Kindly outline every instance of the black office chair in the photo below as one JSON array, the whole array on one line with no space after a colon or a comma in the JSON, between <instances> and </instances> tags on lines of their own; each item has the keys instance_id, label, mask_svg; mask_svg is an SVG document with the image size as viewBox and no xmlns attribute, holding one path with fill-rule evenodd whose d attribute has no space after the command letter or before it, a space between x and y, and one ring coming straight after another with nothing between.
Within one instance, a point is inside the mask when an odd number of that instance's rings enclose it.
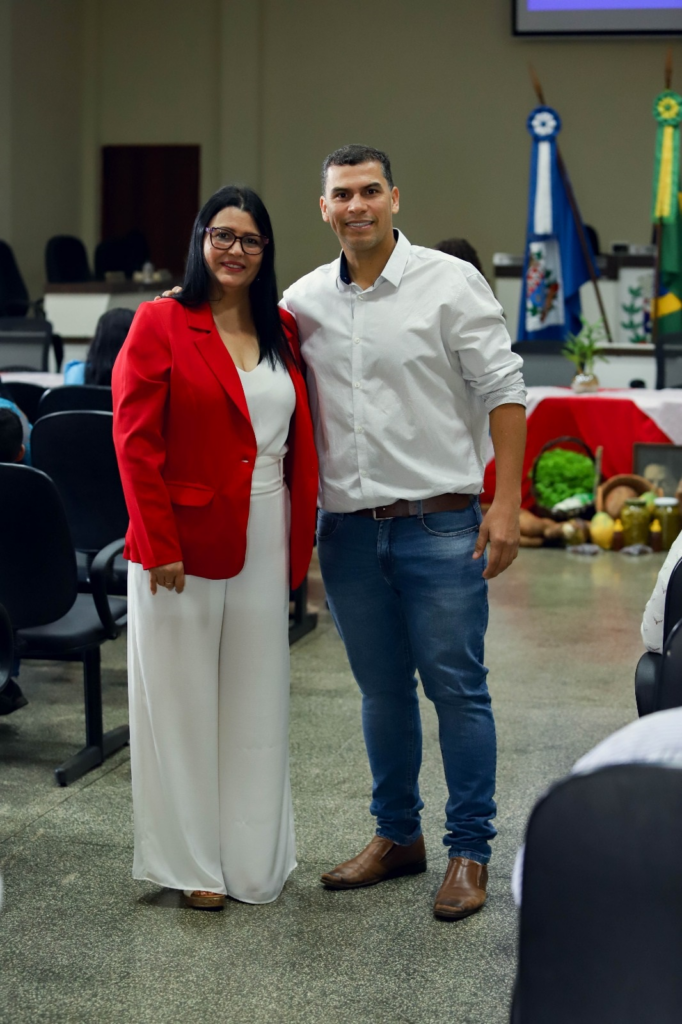
<instances>
[{"instance_id":1,"label":"black office chair","mask_svg":"<svg viewBox=\"0 0 682 1024\"><path fill-rule=\"evenodd\" d=\"M662 659L662 655L647 651L641 657L636 667L635 680L635 694L639 718L658 709L658 675ZM668 582L664 611L663 638L664 646L676 624L682 620L682 559L675 565Z\"/></svg>"},{"instance_id":2,"label":"black office chair","mask_svg":"<svg viewBox=\"0 0 682 1024\"><path fill-rule=\"evenodd\" d=\"M142 270L143 266L150 258L150 251L148 242L143 232L138 229L133 229L122 239L125 255L125 272L127 277L132 278L134 272Z\"/></svg>"},{"instance_id":3,"label":"black office chair","mask_svg":"<svg viewBox=\"0 0 682 1024\"><path fill-rule=\"evenodd\" d=\"M657 679L655 705L655 711L662 711L682 706L682 621L679 621L673 628L665 644Z\"/></svg>"},{"instance_id":4,"label":"black office chair","mask_svg":"<svg viewBox=\"0 0 682 1024\"><path fill-rule=\"evenodd\" d=\"M528 825L524 866L517 979L511 1021L519 1024L680 1024L682 1011L682 769L632 764L605 768L591 774L573 776L559 783L536 805Z\"/></svg>"},{"instance_id":5,"label":"black office chair","mask_svg":"<svg viewBox=\"0 0 682 1024\"><path fill-rule=\"evenodd\" d=\"M0 371L10 372L13 367L20 365L32 371L46 372L49 368L48 359L50 348L54 350L56 363L59 369L63 352L61 338L53 334L51 323L46 319L18 317L2 317L0 321Z\"/></svg>"},{"instance_id":6,"label":"black office chair","mask_svg":"<svg viewBox=\"0 0 682 1024\"><path fill-rule=\"evenodd\" d=\"M107 273L116 272L126 274L129 263L129 255L124 239L108 239L100 242L95 249L95 277L99 280L104 280Z\"/></svg>"},{"instance_id":7,"label":"black office chair","mask_svg":"<svg viewBox=\"0 0 682 1024\"><path fill-rule=\"evenodd\" d=\"M90 281L92 277L84 244L78 237L65 235L51 237L47 244L45 254L45 262L47 281L51 283L78 283Z\"/></svg>"},{"instance_id":8,"label":"black office chair","mask_svg":"<svg viewBox=\"0 0 682 1024\"><path fill-rule=\"evenodd\" d=\"M14 659L14 649L12 625L6 610L2 604L0 604L0 694L10 680Z\"/></svg>"},{"instance_id":9,"label":"black office chair","mask_svg":"<svg viewBox=\"0 0 682 1024\"><path fill-rule=\"evenodd\" d=\"M125 536L128 526L128 518L113 441L113 414L109 412L80 410L54 413L38 418L32 433L31 446L33 465L48 475L54 483L63 502L75 549L84 558L77 558L79 589L86 592L90 589L89 568L92 560L99 551L114 541ZM119 556L113 564L111 577L107 582L107 592L123 596L127 593L127 562Z\"/></svg>"},{"instance_id":10,"label":"black office chair","mask_svg":"<svg viewBox=\"0 0 682 1024\"><path fill-rule=\"evenodd\" d=\"M25 317L31 307L28 291L11 248L6 242L0 240L0 318L17 317Z\"/></svg>"},{"instance_id":11,"label":"black office chair","mask_svg":"<svg viewBox=\"0 0 682 1024\"><path fill-rule=\"evenodd\" d=\"M34 423L37 418L40 399L45 392L46 388L36 384L20 381L2 381L2 390L7 393L28 419L30 423Z\"/></svg>"},{"instance_id":12,"label":"black office chair","mask_svg":"<svg viewBox=\"0 0 682 1024\"><path fill-rule=\"evenodd\" d=\"M111 387L107 387L91 385L66 385L46 391L39 404L37 419L58 412L80 410L97 410L111 412L113 408Z\"/></svg>"},{"instance_id":13,"label":"black office chair","mask_svg":"<svg viewBox=\"0 0 682 1024\"><path fill-rule=\"evenodd\" d=\"M0 464L0 601L7 611L13 627L16 654L23 659L60 660L83 660L84 671L86 746L54 771L62 787L82 776L128 742L129 726L122 726L107 733L103 732L100 658L100 644L118 636L126 618L126 602L106 594L106 580L115 557L123 550L123 540L115 542L96 555L91 567L92 594L78 594L75 554L64 509L55 485L45 474L33 468L15 464Z\"/></svg>"}]
</instances>

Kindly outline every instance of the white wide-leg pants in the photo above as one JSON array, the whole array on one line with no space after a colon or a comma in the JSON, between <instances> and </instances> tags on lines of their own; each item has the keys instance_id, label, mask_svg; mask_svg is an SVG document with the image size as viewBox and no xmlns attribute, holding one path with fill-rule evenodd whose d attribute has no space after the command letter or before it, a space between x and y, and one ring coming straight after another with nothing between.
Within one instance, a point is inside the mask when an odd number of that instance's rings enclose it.
<instances>
[{"instance_id":1,"label":"white wide-leg pants","mask_svg":"<svg viewBox=\"0 0 682 1024\"><path fill-rule=\"evenodd\" d=\"M246 563L240 575L224 581L188 576L182 595L160 588L154 597L149 591L149 573L138 564L129 564L128 668L130 697L131 757L135 830L134 877L176 889L206 890L226 894L246 903L266 903L275 900L296 864L288 753L289 671L288 622L288 573L289 494L282 480L282 460L260 459L256 462L248 528Z\"/></svg>"}]
</instances>

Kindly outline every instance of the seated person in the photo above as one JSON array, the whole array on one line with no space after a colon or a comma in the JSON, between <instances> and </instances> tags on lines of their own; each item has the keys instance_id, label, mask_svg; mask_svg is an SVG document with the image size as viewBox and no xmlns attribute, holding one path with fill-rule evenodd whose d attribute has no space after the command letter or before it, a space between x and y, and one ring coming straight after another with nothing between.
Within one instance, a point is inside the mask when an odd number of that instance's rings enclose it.
<instances>
[{"instance_id":1,"label":"seated person","mask_svg":"<svg viewBox=\"0 0 682 1024\"><path fill-rule=\"evenodd\" d=\"M662 654L663 648L663 635L665 604L668 580L677 563L682 557L682 533L680 533L673 543L658 576L654 589L646 605L641 626L641 633L644 644L648 651L658 654Z\"/></svg>"},{"instance_id":2,"label":"seated person","mask_svg":"<svg viewBox=\"0 0 682 1024\"><path fill-rule=\"evenodd\" d=\"M24 462L26 448L24 441L24 431L18 408L5 399L0 398L0 463L7 463Z\"/></svg>"},{"instance_id":3,"label":"seated person","mask_svg":"<svg viewBox=\"0 0 682 1024\"><path fill-rule=\"evenodd\" d=\"M30 448L30 438L32 427L25 415L11 398L9 392L0 384L0 411L7 410L13 413L19 420L22 430L22 442L24 450L20 459L8 458L2 458L0 455L0 462L6 462L21 461L27 465L31 465Z\"/></svg>"},{"instance_id":4,"label":"seated person","mask_svg":"<svg viewBox=\"0 0 682 1024\"><path fill-rule=\"evenodd\" d=\"M634 721L609 736L577 761L571 770L571 774L586 774L608 766L636 763L650 764L682 769L682 707L656 712ZM515 902L520 907L522 900L522 886L525 845L519 849L513 869L511 886Z\"/></svg>"},{"instance_id":5,"label":"seated person","mask_svg":"<svg viewBox=\"0 0 682 1024\"><path fill-rule=\"evenodd\" d=\"M25 454L24 435L22 423L17 413L5 405L0 407L0 462L10 463L23 462ZM11 678L0 692L0 716L10 714L28 703L15 678ZM19 669L19 660L17 659L12 671L12 676L18 675ZM3 404L8 400L0 399Z\"/></svg>"},{"instance_id":6,"label":"seated person","mask_svg":"<svg viewBox=\"0 0 682 1024\"><path fill-rule=\"evenodd\" d=\"M485 275L476 250L466 239L458 238L449 238L438 243L432 247L434 249L470 263L485 277Z\"/></svg>"},{"instance_id":7,"label":"seated person","mask_svg":"<svg viewBox=\"0 0 682 1024\"><path fill-rule=\"evenodd\" d=\"M135 311L122 308L107 310L100 318L85 361L74 360L67 364L64 371L64 384L69 385L85 384L111 387L111 376L114 363L129 331Z\"/></svg>"}]
</instances>

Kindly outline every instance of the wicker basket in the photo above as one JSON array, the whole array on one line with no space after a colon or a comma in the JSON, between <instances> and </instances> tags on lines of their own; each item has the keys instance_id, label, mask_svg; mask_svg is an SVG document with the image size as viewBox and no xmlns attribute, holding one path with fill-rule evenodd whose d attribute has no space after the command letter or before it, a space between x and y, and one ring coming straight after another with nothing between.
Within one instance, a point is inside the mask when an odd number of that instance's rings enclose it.
<instances>
[{"instance_id":1,"label":"wicker basket","mask_svg":"<svg viewBox=\"0 0 682 1024\"><path fill-rule=\"evenodd\" d=\"M535 511L539 516L553 519L558 522L574 518L591 518L594 513L594 501L587 504L570 512L554 512L542 505L538 499L536 488L536 476L538 463L544 453L555 447L559 447L565 444L570 443L577 446L595 463L595 456L587 444L579 438L568 436L562 436L545 444L535 458L531 471L531 493L535 503ZM595 476L597 471L595 465Z\"/></svg>"}]
</instances>

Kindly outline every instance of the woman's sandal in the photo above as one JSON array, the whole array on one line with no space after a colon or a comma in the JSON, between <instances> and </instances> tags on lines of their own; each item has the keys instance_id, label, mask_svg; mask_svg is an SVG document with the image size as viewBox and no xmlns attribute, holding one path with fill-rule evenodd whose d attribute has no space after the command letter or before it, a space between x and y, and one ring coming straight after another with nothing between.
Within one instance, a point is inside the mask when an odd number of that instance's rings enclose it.
<instances>
[{"instance_id":1,"label":"woman's sandal","mask_svg":"<svg viewBox=\"0 0 682 1024\"><path fill-rule=\"evenodd\" d=\"M192 908L210 910L222 910L225 905L225 895L201 890L183 890L183 896L185 905Z\"/></svg>"}]
</instances>

